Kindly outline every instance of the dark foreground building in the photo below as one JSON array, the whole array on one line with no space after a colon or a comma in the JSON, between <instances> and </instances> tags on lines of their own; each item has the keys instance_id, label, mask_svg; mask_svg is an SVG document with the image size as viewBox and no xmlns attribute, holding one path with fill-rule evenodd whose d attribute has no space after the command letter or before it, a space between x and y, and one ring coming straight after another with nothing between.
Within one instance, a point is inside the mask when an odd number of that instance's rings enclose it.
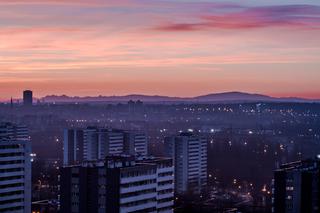
<instances>
[{"instance_id":1,"label":"dark foreground building","mask_svg":"<svg viewBox=\"0 0 320 213\"><path fill-rule=\"evenodd\" d=\"M274 175L273 200L273 205L272 212L277 213L319 213L320 211L320 167L320 158L319 158L295 162L286 164L281 166L279 170L276 170Z\"/></svg>"},{"instance_id":2,"label":"dark foreground building","mask_svg":"<svg viewBox=\"0 0 320 213\"><path fill-rule=\"evenodd\" d=\"M110 213L133 212L137 213L158 212L172 213L174 201L173 168L172 159L150 159L138 162L130 157L107 157L105 161L85 162L78 166L67 166L62 169L61 180L61 213L101 213L106 212Z\"/></svg>"}]
</instances>

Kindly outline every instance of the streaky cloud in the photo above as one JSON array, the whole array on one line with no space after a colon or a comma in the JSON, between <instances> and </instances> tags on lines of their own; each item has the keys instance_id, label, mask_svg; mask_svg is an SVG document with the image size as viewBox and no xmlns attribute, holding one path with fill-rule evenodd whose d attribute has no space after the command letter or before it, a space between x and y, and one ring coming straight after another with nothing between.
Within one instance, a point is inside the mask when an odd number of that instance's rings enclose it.
<instances>
[{"instance_id":1,"label":"streaky cloud","mask_svg":"<svg viewBox=\"0 0 320 213\"><path fill-rule=\"evenodd\" d=\"M208 14L196 14L199 21L187 23L167 23L155 27L154 29L162 31L194 31L214 29L231 29L235 30L240 29L248 29L272 27L296 27L308 29L320 29L320 7L311 5L285 5L283 6L274 6L254 7L243 9L239 11L214 14L216 13Z\"/></svg>"}]
</instances>

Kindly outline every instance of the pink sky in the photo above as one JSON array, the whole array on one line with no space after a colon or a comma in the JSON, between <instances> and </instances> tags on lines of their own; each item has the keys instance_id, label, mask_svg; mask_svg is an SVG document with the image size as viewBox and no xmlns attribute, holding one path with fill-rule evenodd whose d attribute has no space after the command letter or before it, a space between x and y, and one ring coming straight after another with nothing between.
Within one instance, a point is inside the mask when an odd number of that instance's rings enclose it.
<instances>
[{"instance_id":1,"label":"pink sky","mask_svg":"<svg viewBox=\"0 0 320 213\"><path fill-rule=\"evenodd\" d=\"M282 5L274 1L241 1L219 2L212 0L202 1L164 0L104 0L77 0L73 1L55 0L34 1L30 0L0 0L0 100L7 100L11 97L20 98L23 89L32 89L38 98L49 94L85 95L119 95L135 93L180 96L190 96L227 91L245 91L280 96L300 96L310 98L320 98L320 4L309 4L313 1L283 1Z\"/></svg>"}]
</instances>

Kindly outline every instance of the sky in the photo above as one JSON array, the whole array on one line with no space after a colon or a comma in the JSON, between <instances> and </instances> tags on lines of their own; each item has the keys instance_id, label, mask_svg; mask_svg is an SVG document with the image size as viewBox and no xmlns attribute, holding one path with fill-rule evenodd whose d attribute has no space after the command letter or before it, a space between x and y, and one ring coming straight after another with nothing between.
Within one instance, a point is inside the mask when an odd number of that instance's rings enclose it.
<instances>
[{"instance_id":1,"label":"sky","mask_svg":"<svg viewBox=\"0 0 320 213\"><path fill-rule=\"evenodd\" d=\"M8 100L12 97L20 99L23 89L33 89L36 98L51 94L77 96L140 94L179 96L187 97L212 93L231 91L243 91L278 96L296 96L308 98L320 98L320 0L241 0L236 1L196 0L43 0L0 0L0 100Z\"/></svg>"}]
</instances>

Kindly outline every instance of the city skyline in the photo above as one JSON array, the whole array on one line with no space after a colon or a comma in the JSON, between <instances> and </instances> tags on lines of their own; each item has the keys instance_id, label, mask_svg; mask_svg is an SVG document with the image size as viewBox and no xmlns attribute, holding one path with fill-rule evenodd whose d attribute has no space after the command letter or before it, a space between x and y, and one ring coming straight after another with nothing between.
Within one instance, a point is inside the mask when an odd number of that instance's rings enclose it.
<instances>
[{"instance_id":1,"label":"city skyline","mask_svg":"<svg viewBox=\"0 0 320 213\"><path fill-rule=\"evenodd\" d=\"M124 0L92 1L78 0L70 2L61 0L31 1L33 0L18 1L0 0L0 56L0 101L21 97L21 90L32 89L37 98L52 94L76 96L114 95L137 94L178 96L187 97L229 91L242 91L277 96L295 96L316 99L320 98L319 72L320 58L320 3L312 1L258 1L200 1L190 0L152 1L138 0L128 1Z\"/></svg>"}]
</instances>

